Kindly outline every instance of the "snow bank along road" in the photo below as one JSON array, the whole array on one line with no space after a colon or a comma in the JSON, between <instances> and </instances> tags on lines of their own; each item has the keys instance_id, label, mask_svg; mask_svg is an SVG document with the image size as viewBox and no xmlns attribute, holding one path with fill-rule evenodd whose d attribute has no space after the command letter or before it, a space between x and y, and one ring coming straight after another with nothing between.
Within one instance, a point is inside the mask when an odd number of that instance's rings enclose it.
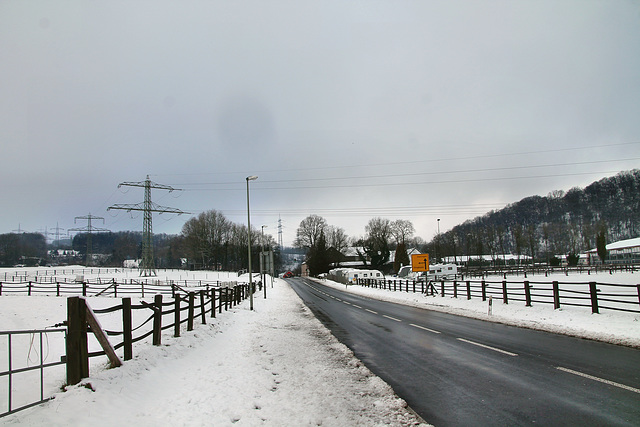
<instances>
[{"instance_id":1,"label":"snow bank along road","mask_svg":"<svg viewBox=\"0 0 640 427\"><path fill-rule=\"evenodd\" d=\"M640 418L640 350L636 349L504 325L375 300L345 292L306 279L296 278L288 281L318 318L373 371L393 387L400 397L406 400L413 409L427 421L437 426L460 425L514 425L535 423L542 425L639 425Z\"/></svg>"}]
</instances>

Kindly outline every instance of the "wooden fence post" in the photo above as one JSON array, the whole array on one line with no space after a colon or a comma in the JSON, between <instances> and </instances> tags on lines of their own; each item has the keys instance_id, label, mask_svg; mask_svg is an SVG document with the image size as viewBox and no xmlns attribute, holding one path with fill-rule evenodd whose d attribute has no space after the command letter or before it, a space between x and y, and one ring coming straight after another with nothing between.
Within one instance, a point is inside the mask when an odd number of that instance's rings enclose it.
<instances>
[{"instance_id":1,"label":"wooden fence post","mask_svg":"<svg viewBox=\"0 0 640 427\"><path fill-rule=\"evenodd\" d=\"M557 280L552 282L553 289L553 293L554 309L559 309L560 307L559 285L558 281Z\"/></svg>"},{"instance_id":2,"label":"wooden fence post","mask_svg":"<svg viewBox=\"0 0 640 427\"><path fill-rule=\"evenodd\" d=\"M486 283L483 279L481 282L481 289L482 301L486 301Z\"/></svg>"},{"instance_id":3,"label":"wooden fence post","mask_svg":"<svg viewBox=\"0 0 640 427\"><path fill-rule=\"evenodd\" d=\"M637 287L638 298L639 303L640 305L640 284L639 284L635 286ZM1 296L1 292L0 294Z\"/></svg>"},{"instance_id":4,"label":"wooden fence post","mask_svg":"<svg viewBox=\"0 0 640 427\"><path fill-rule=\"evenodd\" d=\"M162 294L157 294L154 298L154 306L153 329L153 345L157 346L161 345L162 319L162 302L163 298Z\"/></svg>"},{"instance_id":5,"label":"wooden fence post","mask_svg":"<svg viewBox=\"0 0 640 427\"><path fill-rule=\"evenodd\" d=\"M444 297L445 295L445 284L444 280L441 280L441 297Z\"/></svg>"},{"instance_id":6,"label":"wooden fence post","mask_svg":"<svg viewBox=\"0 0 640 427\"><path fill-rule=\"evenodd\" d=\"M591 301L592 313L599 313L599 309L598 302L597 293L598 291L596 282L589 282L590 293Z\"/></svg>"},{"instance_id":7,"label":"wooden fence post","mask_svg":"<svg viewBox=\"0 0 640 427\"><path fill-rule=\"evenodd\" d=\"M502 284L503 298L503 302L504 304L508 304L508 298L507 285L507 281L503 279Z\"/></svg>"},{"instance_id":8,"label":"wooden fence post","mask_svg":"<svg viewBox=\"0 0 640 427\"><path fill-rule=\"evenodd\" d=\"M86 302L83 298L77 297L71 297L67 299L67 323L66 356L67 384L72 385L79 383L81 379L89 376L88 352L87 335L86 310Z\"/></svg>"},{"instance_id":9,"label":"wooden fence post","mask_svg":"<svg viewBox=\"0 0 640 427\"><path fill-rule=\"evenodd\" d=\"M181 315L180 310L181 298L181 294L179 293L175 293L174 296L174 337L179 337L180 335L180 319Z\"/></svg>"},{"instance_id":10,"label":"wooden fence post","mask_svg":"<svg viewBox=\"0 0 640 427\"><path fill-rule=\"evenodd\" d=\"M471 298L471 292L470 281L468 280L466 281L467 299L470 300Z\"/></svg>"},{"instance_id":11,"label":"wooden fence post","mask_svg":"<svg viewBox=\"0 0 640 427\"><path fill-rule=\"evenodd\" d=\"M524 286L526 306L529 307L531 306L531 299L530 286L530 282L528 281L524 281Z\"/></svg>"},{"instance_id":12,"label":"wooden fence post","mask_svg":"<svg viewBox=\"0 0 640 427\"><path fill-rule=\"evenodd\" d=\"M194 305L195 293L193 292L189 292L188 297L189 298L188 303L188 315L187 328L188 332L193 330L194 316Z\"/></svg>"},{"instance_id":13,"label":"wooden fence post","mask_svg":"<svg viewBox=\"0 0 640 427\"><path fill-rule=\"evenodd\" d=\"M200 297L201 317L201 322L203 325L206 324L206 312L205 301L204 297L205 291L201 289L199 292L200 293Z\"/></svg>"},{"instance_id":14,"label":"wooden fence post","mask_svg":"<svg viewBox=\"0 0 640 427\"><path fill-rule=\"evenodd\" d=\"M123 331L124 353L124 360L132 360L132 319L131 298L127 297L122 299L123 310L122 314L123 320Z\"/></svg>"},{"instance_id":15,"label":"wooden fence post","mask_svg":"<svg viewBox=\"0 0 640 427\"><path fill-rule=\"evenodd\" d=\"M211 288L210 293L211 291L211 317L214 318L216 317L216 290L215 288Z\"/></svg>"},{"instance_id":16,"label":"wooden fence post","mask_svg":"<svg viewBox=\"0 0 640 427\"><path fill-rule=\"evenodd\" d=\"M453 297L456 298L457 298L457 282L455 279L453 282Z\"/></svg>"}]
</instances>

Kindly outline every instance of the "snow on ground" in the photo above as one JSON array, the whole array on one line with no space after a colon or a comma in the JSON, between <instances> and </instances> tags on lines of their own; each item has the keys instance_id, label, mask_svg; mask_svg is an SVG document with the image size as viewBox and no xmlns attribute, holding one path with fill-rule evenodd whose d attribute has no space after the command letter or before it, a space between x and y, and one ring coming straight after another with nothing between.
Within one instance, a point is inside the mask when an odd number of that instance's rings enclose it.
<instances>
[{"instance_id":1,"label":"snow on ground","mask_svg":"<svg viewBox=\"0 0 640 427\"><path fill-rule=\"evenodd\" d=\"M79 425L105 426L118 425L160 426L167 425L269 425L274 426L421 425L421 420L406 408L406 403L395 395L392 389L357 360L349 349L337 341L310 312L284 280L276 280L265 301L259 293L254 300L254 311L250 311L248 300L205 325L198 325L193 332L184 331L179 339L164 333L162 346L156 347L143 343L134 347L134 359L115 369L105 369L106 358L98 366L92 365L90 377L63 393L57 393L54 400L0 419L0 423L8 425L41 425L56 426ZM64 299L52 297L2 296L0 300L2 328L32 326L34 321L26 321L20 317L39 317L46 325L64 315ZM92 306L112 305L114 300L107 298L88 298ZM30 311L35 304L38 312Z\"/></svg>"},{"instance_id":2,"label":"snow on ground","mask_svg":"<svg viewBox=\"0 0 640 427\"><path fill-rule=\"evenodd\" d=\"M387 384L374 375L325 329L283 280L276 280L273 288L268 287L268 299L256 293L254 312L249 310L247 301L190 332L184 331L181 338L172 338L170 332L164 332L162 347L153 347L148 341L134 345L134 359L115 369L105 369L106 358L93 358L90 378L62 393L57 393L53 401L0 419L0 423L10 425L115 425L119 424L156 425L318 425L333 426L356 425L417 425L421 422ZM479 298L471 299L434 296L344 285L322 279L322 283L369 297L498 322L640 347L640 314L605 311L594 315L587 307L566 307L556 310L550 305L535 304L529 308L519 301L506 305L494 300L491 316L487 314L488 305ZM65 318L66 303L64 298L37 296L4 296L0 297L0 329L24 329L48 326ZM588 277L599 282L635 284L640 275L617 273ZM113 298L91 297L87 300L94 309L113 305ZM54 391L65 381L63 368L49 389ZM584 282L584 277L563 277L539 279ZM51 344L53 359L57 358L53 336ZM0 371L6 367L0 353ZM0 397L7 388L2 385Z\"/></svg>"},{"instance_id":3,"label":"snow on ground","mask_svg":"<svg viewBox=\"0 0 640 427\"><path fill-rule=\"evenodd\" d=\"M499 300L494 300L492 306L492 315L488 314L489 310L488 301L482 301L480 297L467 300L465 296L456 298L449 296L428 296L418 293L394 291L358 286L349 286L328 280L318 280L322 283L353 293L373 298L470 317L517 326L563 334L634 347L640 347L640 313L630 313L617 311L601 310L599 314L592 314L590 307L577 307L563 306L555 311L552 304L534 304L530 307L525 307L524 302L511 302L505 305ZM590 280L602 283L637 284L640 280L639 273L616 273L612 275L606 272L587 276L578 274L568 276L564 274L530 277L530 280L549 282L554 281L580 283ZM635 309L640 309L640 305Z\"/></svg>"}]
</instances>

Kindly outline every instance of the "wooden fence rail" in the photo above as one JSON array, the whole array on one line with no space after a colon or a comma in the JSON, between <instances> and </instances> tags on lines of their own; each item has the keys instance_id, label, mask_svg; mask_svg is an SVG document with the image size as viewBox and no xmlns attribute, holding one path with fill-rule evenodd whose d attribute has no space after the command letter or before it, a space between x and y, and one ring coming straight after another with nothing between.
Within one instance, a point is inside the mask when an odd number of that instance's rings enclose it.
<instances>
[{"instance_id":1,"label":"wooden fence rail","mask_svg":"<svg viewBox=\"0 0 640 427\"><path fill-rule=\"evenodd\" d=\"M79 282L67 281L58 281L51 283L43 283L30 281L22 282L0 282L0 295L12 294L32 296L37 295L44 295L67 296L71 295L94 296L110 296L115 297L127 295L141 296L159 294L175 296L176 291L186 292L191 291L208 290L212 288L235 286L236 281L204 281L200 280L184 281L171 281L163 283L151 284L143 282L129 281L118 282L111 280L107 282L97 282L83 281Z\"/></svg>"},{"instance_id":2,"label":"wooden fence rail","mask_svg":"<svg viewBox=\"0 0 640 427\"><path fill-rule=\"evenodd\" d=\"M636 313L640 313L640 285L619 284L594 282L564 282L554 281L550 282L527 280L519 281L497 280L443 280L436 282L418 282L414 280L402 280L358 279L356 285L394 291L421 293L429 295L451 296L455 298L464 297L469 300L473 298L481 298L483 302L489 298L502 300L505 305L514 301L524 303L528 308L534 304L552 304L556 310L562 306L590 307L593 313L599 313L601 309Z\"/></svg>"}]
</instances>

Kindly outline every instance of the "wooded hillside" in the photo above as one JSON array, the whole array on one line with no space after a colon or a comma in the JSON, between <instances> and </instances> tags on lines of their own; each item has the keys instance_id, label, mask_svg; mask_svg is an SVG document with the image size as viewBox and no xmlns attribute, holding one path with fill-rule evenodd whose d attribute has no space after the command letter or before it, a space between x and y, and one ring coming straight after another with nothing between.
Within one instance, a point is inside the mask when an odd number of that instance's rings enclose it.
<instances>
[{"instance_id":1,"label":"wooded hillside","mask_svg":"<svg viewBox=\"0 0 640 427\"><path fill-rule=\"evenodd\" d=\"M596 247L596 238L599 233L604 234L606 243L640 236L640 169L620 173L593 183L585 188L573 188L566 192L554 191L545 197L533 196L525 198L502 209L465 222L438 236L429 244L442 256L502 254L507 253L532 256L536 260L548 260L555 255L577 254Z\"/></svg>"}]
</instances>

